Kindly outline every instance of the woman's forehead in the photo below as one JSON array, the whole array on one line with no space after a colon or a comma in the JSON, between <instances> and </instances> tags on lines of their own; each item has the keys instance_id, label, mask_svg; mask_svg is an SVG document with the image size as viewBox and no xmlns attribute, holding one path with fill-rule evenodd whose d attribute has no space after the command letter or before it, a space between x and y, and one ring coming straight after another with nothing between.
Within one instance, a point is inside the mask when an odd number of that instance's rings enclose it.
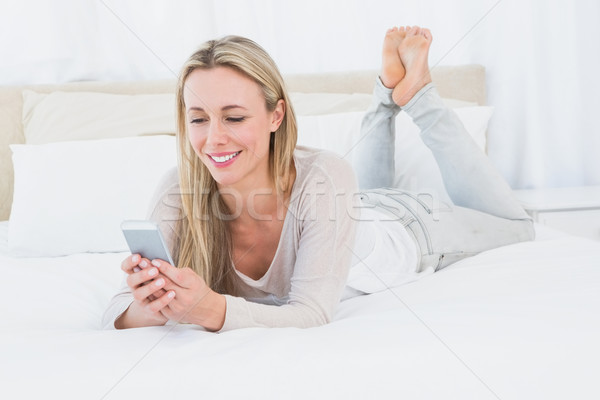
<instances>
[{"instance_id":1,"label":"woman's forehead","mask_svg":"<svg viewBox=\"0 0 600 400\"><path fill-rule=\"evenodd\" d=\"M190 73L184 84L184 96L198 95L202 97L209 96L241 96L245 97L252 96L258 96L263 97L262 91L259 85L253 80L242 73L231 68L225 67L217 67L209 69L196 69Z\"/></svg>"}]
</instances>

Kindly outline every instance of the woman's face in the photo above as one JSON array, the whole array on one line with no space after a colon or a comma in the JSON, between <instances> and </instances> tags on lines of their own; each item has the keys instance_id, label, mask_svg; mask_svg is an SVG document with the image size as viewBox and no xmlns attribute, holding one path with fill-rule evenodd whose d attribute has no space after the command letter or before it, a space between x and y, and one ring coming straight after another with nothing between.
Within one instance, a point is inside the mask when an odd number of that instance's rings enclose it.
<instances>
[{"instance_id":1,"label":"woman's face","mask_svg":"<svg viewBox=\"0 0 600 400\"><path fill-rule=\"evenodd\" d=\"M251 79L239 72L227 67L217 67L210 69L196 69L187 77L183 94L186 110L186 120L188 132L188 139L195 152L208 169L220 187L235 186L242 190L270 187L269 164L269 153L270 133L276 131L281 123L284 113L284 103L281 99L274 111L268 111L263 93L259 85Z\"/></svg>"}]
</instances>

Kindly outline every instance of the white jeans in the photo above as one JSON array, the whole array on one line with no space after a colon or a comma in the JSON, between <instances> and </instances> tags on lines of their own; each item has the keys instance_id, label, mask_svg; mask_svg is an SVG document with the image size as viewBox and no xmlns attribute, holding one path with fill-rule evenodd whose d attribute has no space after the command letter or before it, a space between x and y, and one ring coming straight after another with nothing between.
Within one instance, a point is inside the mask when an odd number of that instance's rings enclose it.
<instances>
[{"instance_id":1,"label":"white jeans","mask_svg":"<svg viewBox=\"0 0 600 400\"><path fill-rule=\"evenodd\" d=\"M482 251L517 242L534 239L534 232L532 220L518 203L508 185L472 139L455 113L444 105L434 86L430 84L421 89L403 109L421 130L422 140L432 152L440 169L444 184L452 204L442 202L426 191L407 191L400 188L391 188L394 180L394 153L395 129L394 119L400 110L391 97L392 90L385 88L378 78L374 93L374 99L362 122L361 131L361 141L358 147L358 167L356 171L362 193L361 198L365 204L376 205L404 225L417 244L420 253L419 270L429 267L440 269L454 262Z\"/></svg>"}]
</instances>

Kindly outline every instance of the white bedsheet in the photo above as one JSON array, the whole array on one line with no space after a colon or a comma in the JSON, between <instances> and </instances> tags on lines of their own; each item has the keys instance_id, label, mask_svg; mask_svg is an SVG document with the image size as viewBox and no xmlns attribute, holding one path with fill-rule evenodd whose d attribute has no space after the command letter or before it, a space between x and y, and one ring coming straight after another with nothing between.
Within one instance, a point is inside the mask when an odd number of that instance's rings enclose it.
<instances>
[{"instance_id":1,"label":"white bedsheet","mask_svg":"<svg viewBox=\"0 0 600 400\"><path fill-rule=\"evenodd\" d=\"M495 249L456 264L440 272L386 292L350 299L341 304L332 324L312 329L243 329L217 335L189 325L144 328L121 331L100 331L100 318L106 304L121 282L119 264L124 254L84 254L55 258L13 258L6 255L6 223L0 223L0 275L4 283L0 296L0 398L120 399L125 398L254 398L493 399L600 399L600 389L597 384L600 328L600 242L549 233L541 240Z\"/></svg>"}]
</instances>

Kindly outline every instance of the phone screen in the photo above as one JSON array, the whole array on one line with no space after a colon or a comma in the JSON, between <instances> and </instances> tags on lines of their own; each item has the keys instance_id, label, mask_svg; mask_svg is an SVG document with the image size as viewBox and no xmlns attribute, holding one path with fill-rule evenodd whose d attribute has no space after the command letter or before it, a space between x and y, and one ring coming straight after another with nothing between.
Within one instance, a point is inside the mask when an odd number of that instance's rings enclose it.
<instances>
[{"instance_id":1,"label":"phone screen","mask_svg":"<svg viewBox=\"0 0 600 400\"><path fill-rule=\"evenodd\" d=\"M173 265L173 261L167 247L159 228L157 224L151 221L127 220L120 225L130 250L132 254L138 253L143 257L150 260L159 259L166 261Z\"/></svg>"}]
</instances>

